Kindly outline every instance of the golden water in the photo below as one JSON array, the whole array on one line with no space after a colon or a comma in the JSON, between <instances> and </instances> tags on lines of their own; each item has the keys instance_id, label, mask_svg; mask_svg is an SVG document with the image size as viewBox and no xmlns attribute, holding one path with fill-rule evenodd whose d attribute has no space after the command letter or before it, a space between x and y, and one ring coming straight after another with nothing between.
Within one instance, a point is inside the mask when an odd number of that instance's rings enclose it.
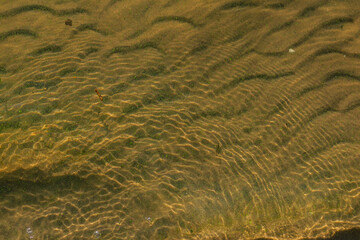
<instances>
[{"instance_id":1,"label":"golden water","mask_svg":"<svg viewBox=\"0 0 360 240\"><path fill-rule=\"evenodd\" d=\"M280 239L298 239L306 237L328 237L337 231L360 226L360 18L360 2L353 0L267 0L240 1L218 0L57 0L1 0L0 8L0 239L251 239L261 237Z\"/></svg>"}]
</instances>

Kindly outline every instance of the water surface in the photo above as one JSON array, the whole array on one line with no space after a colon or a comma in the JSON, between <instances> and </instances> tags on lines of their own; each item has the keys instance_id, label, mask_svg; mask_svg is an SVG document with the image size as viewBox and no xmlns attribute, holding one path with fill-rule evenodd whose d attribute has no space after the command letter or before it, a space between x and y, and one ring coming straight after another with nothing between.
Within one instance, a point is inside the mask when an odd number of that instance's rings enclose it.
<instances>
[{"instance_id":1,"label":"water surface","mask_svg":"<svg viewBox=\"0 0 360 240\"><path fill-rule=\"evenodd\" d=\"M360 4L356 1L324 0L270 0L266 1L190 0L111 0L107 1L83 0L63 1L27 0L15 1L3 0L0 6L0 239L251 239L263 237L278 239L329 237L337 231L360 226L360 67Z\"/></svg>"}]
</instances>

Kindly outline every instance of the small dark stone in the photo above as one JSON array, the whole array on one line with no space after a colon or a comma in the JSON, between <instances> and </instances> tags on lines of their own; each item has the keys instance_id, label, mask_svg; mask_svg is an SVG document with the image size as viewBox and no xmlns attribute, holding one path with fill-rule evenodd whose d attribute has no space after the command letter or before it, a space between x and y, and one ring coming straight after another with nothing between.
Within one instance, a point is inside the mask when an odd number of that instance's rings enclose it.
<instances>
[{"instance_id":1,"label":"small dark stone","mask_svg":"<svg viewBox=\"0 0 360 240\"><path fill-rule=\"evenodd\" d=\"M68 19L65 21L65 25L72 26L72 20L70 19Z\"/></svg>"},{"instance_id":2,"label":"small dark stone","mask_svg":"<svg viewBox=\"0 0 360 240\"><path fill-rule=\"evenodd\" d=\"M221 146L218 144L216 146L216 153L219 154L222 152Z\"/></svg>"}]
</instances>

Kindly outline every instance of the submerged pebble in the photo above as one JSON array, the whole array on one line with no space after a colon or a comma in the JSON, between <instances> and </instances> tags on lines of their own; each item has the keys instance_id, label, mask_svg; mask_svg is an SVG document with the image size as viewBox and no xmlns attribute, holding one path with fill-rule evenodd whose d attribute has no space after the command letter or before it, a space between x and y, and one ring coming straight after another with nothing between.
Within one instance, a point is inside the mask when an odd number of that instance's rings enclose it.
<instances>
[{"instance_id":1,"label":"submerged pebble","mask_svg":"<svg viewBox=\"0 0 360 240\"><path fill-rule=\"evenodd\" d=\"M93 237L96 239L100 238L101 234L97 229L95 232L94 230Z\"/></svg>"},{"instance_id":2,"label":"submerged pebble","mask_svg":"<svg viewBox=\"0 0 360 240\"><path fill-rule=\"evenodd\" d=\"M34 234L32 229L29 227L26 229L26 231L30 239L33 239L34 238Z\"/></svg>"}]
</instances>

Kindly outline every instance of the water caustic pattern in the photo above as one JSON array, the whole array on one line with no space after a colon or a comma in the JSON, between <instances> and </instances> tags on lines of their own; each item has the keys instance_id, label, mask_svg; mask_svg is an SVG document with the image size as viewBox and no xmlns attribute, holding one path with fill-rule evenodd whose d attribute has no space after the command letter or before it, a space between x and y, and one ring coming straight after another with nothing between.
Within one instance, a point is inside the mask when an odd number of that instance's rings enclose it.
<instances>
[{"instance_id":1,"label":"water caustic pattern","mask_svg":"<svg viewBox=\"0 0 360 240\"><path fill-rule=\"evenodd\" d=\"M70 1L21 0L1 2L0 21L0 239L251 239L261 237L280 239L297 239L307 237L327 237L339 230L358 227L360 223L360 30L360 5L358 1L322 0L255 0L251 1L187 0L148 0Z\"/></svg>"}]
</instances>

